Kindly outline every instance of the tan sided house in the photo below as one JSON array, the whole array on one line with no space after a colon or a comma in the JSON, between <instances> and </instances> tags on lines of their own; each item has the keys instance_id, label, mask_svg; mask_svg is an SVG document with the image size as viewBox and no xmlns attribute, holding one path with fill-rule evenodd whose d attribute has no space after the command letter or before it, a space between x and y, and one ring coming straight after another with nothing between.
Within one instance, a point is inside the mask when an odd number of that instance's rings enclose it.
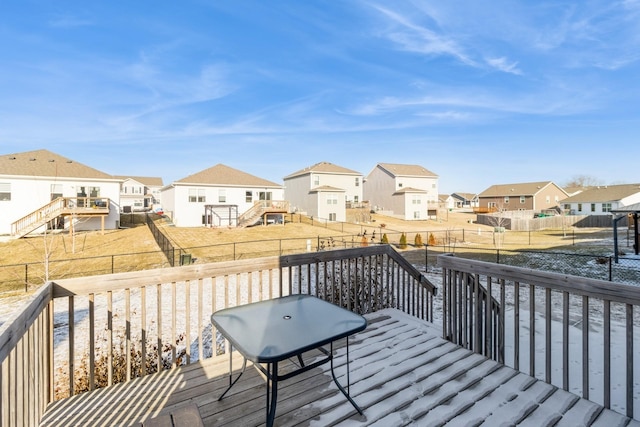
<instances>
[{"instance_id":1,"label":"tan sided house","mask_svg":"<svg viewBox=\"0 0 640 427\"><path fill-rule=\"evenodd\" d=\"M516 211L523 210L540 212L549 209L553 209L559 205L568 195L562 188L550 181L544 181L542 182L519 183L494 185L481 192L478 196L478 208L474 209L477 212Z\"/></svg>"},{"instance_id":2,"label":"tan sided house","mask_svg":"<svg viewBox=\"0 0 640 427\"><path fill-rule=\"evenodd\" d=\"M610 214L611 211L620 209L640 202L640 184L628 184L601 186L589 188L563 200L563 206L566 211L573 215L595 215Z\"/></svg>"}]
</instances>

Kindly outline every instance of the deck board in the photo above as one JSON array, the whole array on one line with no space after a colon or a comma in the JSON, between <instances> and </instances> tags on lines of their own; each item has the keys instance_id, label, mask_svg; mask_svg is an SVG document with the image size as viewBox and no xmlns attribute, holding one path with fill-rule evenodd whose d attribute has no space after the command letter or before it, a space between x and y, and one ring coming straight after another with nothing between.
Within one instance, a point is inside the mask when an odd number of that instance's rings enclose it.
<instances>
[{"instance_id":1,"label":"deck board","mask_svg":"<svg viewBox=\"0 0 640 427\"><path fill-rule=\"evenodd\" d=\"M349 356L350 393L365 413L360 416L333 384L328 363L280 383L276 419L277 426L361 426L444 425L459 426L517 424L535 426L553 425L640 426L637 422L579 397L475 354L440 338L440 331L433 326L394 310L385 310L367 316L369 327L349 340ZM249 362L246 372L221 402L217 400L228 384L229 356L220 356L168 371L80 395L50 404L41 422L42 427L59 425L96 426L133 425L191 403L195 403L206 426L261 426L265 420L265 380ZM346 385L346 348L343 340L334 347L336 372L341 384ZM239 372L242 362L241 357L234 352L234 373ZM308 354L304 363L311 363L319 354Z\"/></svg>"}]
</instances>

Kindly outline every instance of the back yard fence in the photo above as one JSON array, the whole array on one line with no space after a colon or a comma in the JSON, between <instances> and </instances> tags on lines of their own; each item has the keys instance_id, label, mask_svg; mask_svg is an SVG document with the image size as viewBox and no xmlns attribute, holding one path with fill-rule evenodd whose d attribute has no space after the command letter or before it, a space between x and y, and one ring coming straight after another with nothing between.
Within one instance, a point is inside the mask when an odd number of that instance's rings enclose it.
<instances>
[{"instance_id":1,"label":"back yard fence","mask_svg":"<svg viewBox=\"0 0 640 427\"><path fill-rule=\"evenodd\" d=\"M445 253L452 253L459 257L583 276L625 283L640 285L640 259L631 255L629 249L616 263L610 246L603 245L601 249L590 247L590 253L573 253L545 250L512 250L495 247L513 238L510 232L503 236L498 233L472 231L463 229L405 233L383 229L363 229L361 233L328 237L307 237L227 243L215 245L181 248L171 243L169 238L161 233L161 251L116 254L90 257L77 257L65 259L50 259L45 267L45 262L24 263L0 266L0 293L5 292L27 291L31 288L42 285L45 281L71 277L105 274L174 266L174 260L180 260L179 264L203 263L358 247L388 243L400 250L411 263L428 271L437 271L436 256ZM586 235L567 233L567 246L589 239ZM484 239L484 246L469 242L470 237Z\"/></svg>"}]
</instances>

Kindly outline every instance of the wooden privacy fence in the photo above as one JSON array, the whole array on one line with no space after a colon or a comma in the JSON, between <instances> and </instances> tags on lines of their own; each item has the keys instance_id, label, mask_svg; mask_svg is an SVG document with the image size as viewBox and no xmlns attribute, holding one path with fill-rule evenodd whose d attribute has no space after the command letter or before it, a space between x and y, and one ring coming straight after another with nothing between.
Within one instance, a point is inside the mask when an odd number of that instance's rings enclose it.
<instances>
[{"instance_id":1,"label":"wooden privacy fence","mask_svg":"<svg viewBox=\"0 0 640 427\"><path fill-rule=\"evenodd\" d=\"M360 313L391 307L426 320L433 321L434 286L389 245L276 257L272 257L68 279L46 283L25 309L0 329L0 425L5 426L36 426L49 403L55 400L178 366L216 355L224 349L209 321L212 312L229 307L291 294L311 294Z\"/></svg>"},{"instance_id":2,"label":"wooden privacy fence","mask_svg":"<svg viewBox=\"0 0 640 427\"><path fill-rule=\"evenodd\" d=\"M446 339L512 367L527 374L623 413L633 419L640 396L638 380L640 357L634 354L640 340L640 287L587 278L458 258L450 255L440 255L437 260L443 271L443 334Z\"/></svg>"}]
</instances>

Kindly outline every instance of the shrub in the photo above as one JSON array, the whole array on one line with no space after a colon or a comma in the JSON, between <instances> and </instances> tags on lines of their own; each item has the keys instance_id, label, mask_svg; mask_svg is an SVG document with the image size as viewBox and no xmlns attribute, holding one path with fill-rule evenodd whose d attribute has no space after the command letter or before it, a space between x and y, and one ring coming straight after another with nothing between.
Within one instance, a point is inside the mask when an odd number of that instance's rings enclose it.
<instances>
[{"instance_id":1,"label":"shrub","mask_svg":"<svg viewBox=\"0 0 640 427\"><path fill-rule=\"evenodd\" d=\"M407 238L405 233L403 232L400 237L399 246L400 249L406 249L407 247Z\"/></svg>"},{"instance_id":2,"label":"shrub","mask_svg":"<svg viewBox=\"0 0 640 427\"><path fill-rule=\"evenodd\" d=\"M361 246L365 247L368 246L368 241L366 237L367 236L362 236L361 242Z\"/></svg>"},{"instance_id":3,"label":"shrub","mask_svg":"<svg viewBox=\"0 0 640 427\"><path fill-rule=\"evenodd\" d=\"M388 237L386 233L385 232L382 236L381 241L382 244L389 244L389 242Z\"/></svg>"},{"instance_id":4,"label":"shrub","mask_svg":"<svg viewBox=\"0 0 640 427\"><path fill-rule=\"evenodd\" d=\"M420 233L419 232L418 235L417 233L414 240L414 244L417 248L418 247L424 246L423 245L422 237Z\"/></svg>"},{"instance_id":5,"label":"shrub","mask_svg":"<svg viewBox=\"0 0 640 427\"><path fill-rule=\"evenodd\" d=\"M437 243L437 241L433 233L430 233L429 236L428 241L428 245L433 246L435 246Z\"/></svg>"}]
</instances>

